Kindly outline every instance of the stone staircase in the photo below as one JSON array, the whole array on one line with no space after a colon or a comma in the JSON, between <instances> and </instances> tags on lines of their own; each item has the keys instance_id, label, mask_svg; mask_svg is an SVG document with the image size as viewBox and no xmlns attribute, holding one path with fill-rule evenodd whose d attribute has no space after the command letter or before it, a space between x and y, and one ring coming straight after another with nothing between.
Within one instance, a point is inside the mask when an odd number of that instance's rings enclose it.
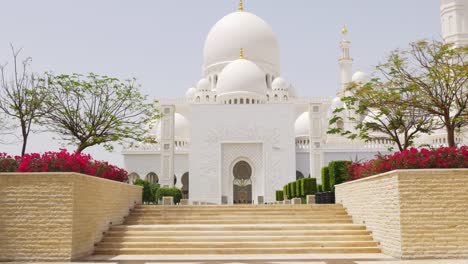
<instances>
[{"instance_id":1,"label":"stone staircase","mask_svg":"<svg viewBox=\"0 0 468 264\"><path fill-rule=\"evenodd\" d=\"M353 224L351 218L341 205L333 204L322 205L233 205L211 206L150 206L138 205L126 219L123 225L111 227L102 240L95 248L95 255L201 255L260 254L323 254L380 253L380 249L364 225Z\"/></svg>"}]
</instances>

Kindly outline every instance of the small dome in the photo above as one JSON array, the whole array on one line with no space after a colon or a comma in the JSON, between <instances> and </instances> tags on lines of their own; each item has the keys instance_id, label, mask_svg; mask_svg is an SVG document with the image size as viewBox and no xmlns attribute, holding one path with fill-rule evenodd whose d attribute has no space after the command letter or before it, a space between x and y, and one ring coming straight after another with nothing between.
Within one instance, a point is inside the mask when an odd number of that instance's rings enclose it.
<instances>
[{"instance_id":1,"label":"small dome","mask_svg":"<svg viewBox=\"0 0 468 264\"><path fill-rule=\"evenodd\" d=\"M295 133L296 137L305 137L303 136L309 137L309 126L310 122L309 113L308 111L302 114L296 119L295 126Z\"/></svg>"},{"instance_id":2,"label":"small dome","mask_svg":"<svg viewBox=\"0 0 468 264\"><path fill-rule=\"evenodd\" d=\"M182 140L188 140L190 135L190 131L189 124L188 120L182 115L178 113L175 113L174 117L175 135L175 139ZM161 123L159 118L158 120L154 121L154 125L152 125L152 129L150 129L149 134L151 136L155 137L156 139L160 139L161 137Z\"/></svg>"},{"instance_id":3,"label":"small dome","mask_svg":"<svg viewBox=\"0 0 468 264\"><path fill-rule=\"evenodd\" d=\"M194 96L195 92L196 94L196 89L193 87L192 87L188 89L185 95L186 95L187 98L189 98L193 96Z\"/></svg>"},{"instance_id":4,"label":"small dome","mask_svg":"<svg viewBox=\"0 0 468 264\"><path fill-rule=\"evenodd\" d=\"M361 71L357 71L352 77L352 82L358 83L365 84L370 81L370 76L366 73Z\"/></svg>"},{"instance_id":5,"label":"small dome","mask_svg":"<svg viewBox=\"0 0 468 264\"><path fill-rule=\"evenodd\" d=\"M289 85L288 84L283 78L279 77L276 77L272 83L272 89L275 90L287 90Z\"/></svg>"},{"instance_id":6,"label":"small dome","mask_svg":"<svg viewBox=\"0 0 468 264\"><path fill-rule=\"evenodd\" d=\"M232 93L254 93L258 95L265 95L267 91L267 88L265 80L265 74L256 64L249 60L245 59L238 59L225 67L219 76L217 87L217 92L218 96L227 94Z\"/></svg>"},{"instance_id":7,"label":"small dome","mask_svg":"<svg viewBox=\"0 0 468 264\"><path fill-rule=\"evenodd\" d=\"M209 91L210 89L210 82L206 79L204 78L200 80L197 84L197 89L200 91Z\"/></svg>"},{"instance_id":8,"label":"small dome","mask_svg":"<svg viewBox=\"0 0 468 264\"><path fill-rule=\"evenodd\" d=\"M251 13L243 11L244 12L234 12L225 16L214 25L210 31L206 39L204 49L204 65L205 69L213 65L221 63L232 62L238 58L239 48L244 48L249 54L249 59L253 61L259 65L271 68L278 74L280 71L280 56L278 43L275 35L271 27L263 20L257 16Z\"/></svg>"}]
</instances>

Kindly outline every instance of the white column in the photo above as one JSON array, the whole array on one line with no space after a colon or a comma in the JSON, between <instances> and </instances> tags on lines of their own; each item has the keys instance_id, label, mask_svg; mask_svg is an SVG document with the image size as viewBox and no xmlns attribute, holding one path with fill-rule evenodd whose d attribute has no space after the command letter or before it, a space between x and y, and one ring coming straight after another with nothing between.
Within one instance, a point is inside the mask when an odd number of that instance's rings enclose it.
<instances>
[{"instance_id":1,"label":"white column","mask_svg":"<svg viewBox=\"0 0 468 264\"><path fill-rule=\"evenodd\" d=\"M161 137L160 141L161 149L161 174L160 181L161 186L172 187L174 186L174 134L175 130L174 121L175 107L172 105L162 105L161 108L162 117L161 118Z\"/></svg>"},{"instance_id":2,"label":"white column","mask_svg":"<svg viewBox=\"0 0 468 264\"><path fill-rule=\"evenodd\" d=\"M310 120L309 125L310 125L309 130L310 144L309 142L310 152L310 174L312 178L317 178L317 182L321 184L321 176L322 154L322 135L321 112L321 103L311 103L309 109L309 116Z\"/></svg>"},{"instance_id":3,"label":"white column","mask_svg":"<svg viewBox=\"0 0 468 264\"><path fill-rule=\"evenodd\" d=\"M442 28L442 36L445 42L453 42L457 46L463 46L468 45L468 0L442 0L441 3L440 12Z\"/></svg>"}]
</instances>

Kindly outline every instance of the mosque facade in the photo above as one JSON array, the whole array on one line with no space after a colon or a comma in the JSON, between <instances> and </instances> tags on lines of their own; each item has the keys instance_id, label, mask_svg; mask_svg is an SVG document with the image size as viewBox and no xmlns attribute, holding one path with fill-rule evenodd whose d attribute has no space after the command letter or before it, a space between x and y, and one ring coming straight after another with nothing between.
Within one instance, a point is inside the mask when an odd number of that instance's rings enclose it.
<instances>
[{"instance_id":1,"label":"mosque facade","mask_svg":"<svg viewBox=\"0 0 468 264\"><path fill-rule=\"evenodd\" d=\"M206 39L204 50L203 76L196 86L188 89L184 98L159 101L158 105L162 117L153 124L150 134L159 142L154 144L140 144L125 148L123 152L126 169L130 172L130 181L141 178L167 186L176 186L182 189L184 197L196 201L220 204L273 202L275 198L275 191L282 189L283 185L302 177L314 177L321 183L320 169L333 160L362 160L372 158L377 152L386 153L392 144L384 139L376 139L369 142L348 139L340 136L327 134L329 120L334 109L344 106L340 99L344 94L344 89L349 82L364 83L370 79L366 72L352 72L351 43L346 39L347 31L344 27L342 31L343 38L339 45L339 64L341 87L335 98L304 98L297 94L295 88L281 75L280 51L277 39L271 27L262 18L244 10L242 0L238 11L225 16L212 27ZM441 0L442 34L445 40L461 45L468 45L468 0ZM419 138L418 143L433 146L445 145L445 132L441 130L431 135ZM341 122L336 125L352 130L355 124L351 122ZM467 145L468 137L460 135L456 142Z\"/></svg>"}]
</instances>

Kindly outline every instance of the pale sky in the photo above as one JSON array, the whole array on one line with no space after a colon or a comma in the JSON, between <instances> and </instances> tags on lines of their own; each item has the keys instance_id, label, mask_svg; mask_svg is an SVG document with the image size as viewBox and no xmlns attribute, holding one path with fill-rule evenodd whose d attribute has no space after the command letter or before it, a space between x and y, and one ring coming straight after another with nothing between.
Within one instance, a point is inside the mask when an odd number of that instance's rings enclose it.
<instances>
[{"instance_id":1,"label":"pale sky","mask_svg":"<svg viewBox=\"0 0 468 264\"><path fill-rule=\"evenodd\" d=\"M238 0L83 0L76 1L64 0L0 0L0 64L11 61L10 44L23 49L22 55L33 57L32 67L35 72L51 71L55 73L86 73L90 72L122 78L136 77L142 86L142 92L153 98L183 97L188 88L194 86L201 77L202 55L205 38L211 27L225 15L236 10L238 5ZM348 38L351 42L351 55L354 60L353 70L371 71L392 49L405 47L409 42L425 38L440 38L439 0L433 0L271 0L245 0L245 9L259 16L271 25L278 39L281 51L282 76L294 85L299 95L304 97L321 96L334 96L339 86L337 59L339 55L340 30L344 21L349 29ZM51 134L32 135L27 152L41 152L58 149L60 145ZM112 153L107 153L99 147L93 147L87 151L97 159L123 166L123 159L119 147ZM20 154L20 146L16 144L0 145L0 152Z\"/></svg>"}]
</instances>

